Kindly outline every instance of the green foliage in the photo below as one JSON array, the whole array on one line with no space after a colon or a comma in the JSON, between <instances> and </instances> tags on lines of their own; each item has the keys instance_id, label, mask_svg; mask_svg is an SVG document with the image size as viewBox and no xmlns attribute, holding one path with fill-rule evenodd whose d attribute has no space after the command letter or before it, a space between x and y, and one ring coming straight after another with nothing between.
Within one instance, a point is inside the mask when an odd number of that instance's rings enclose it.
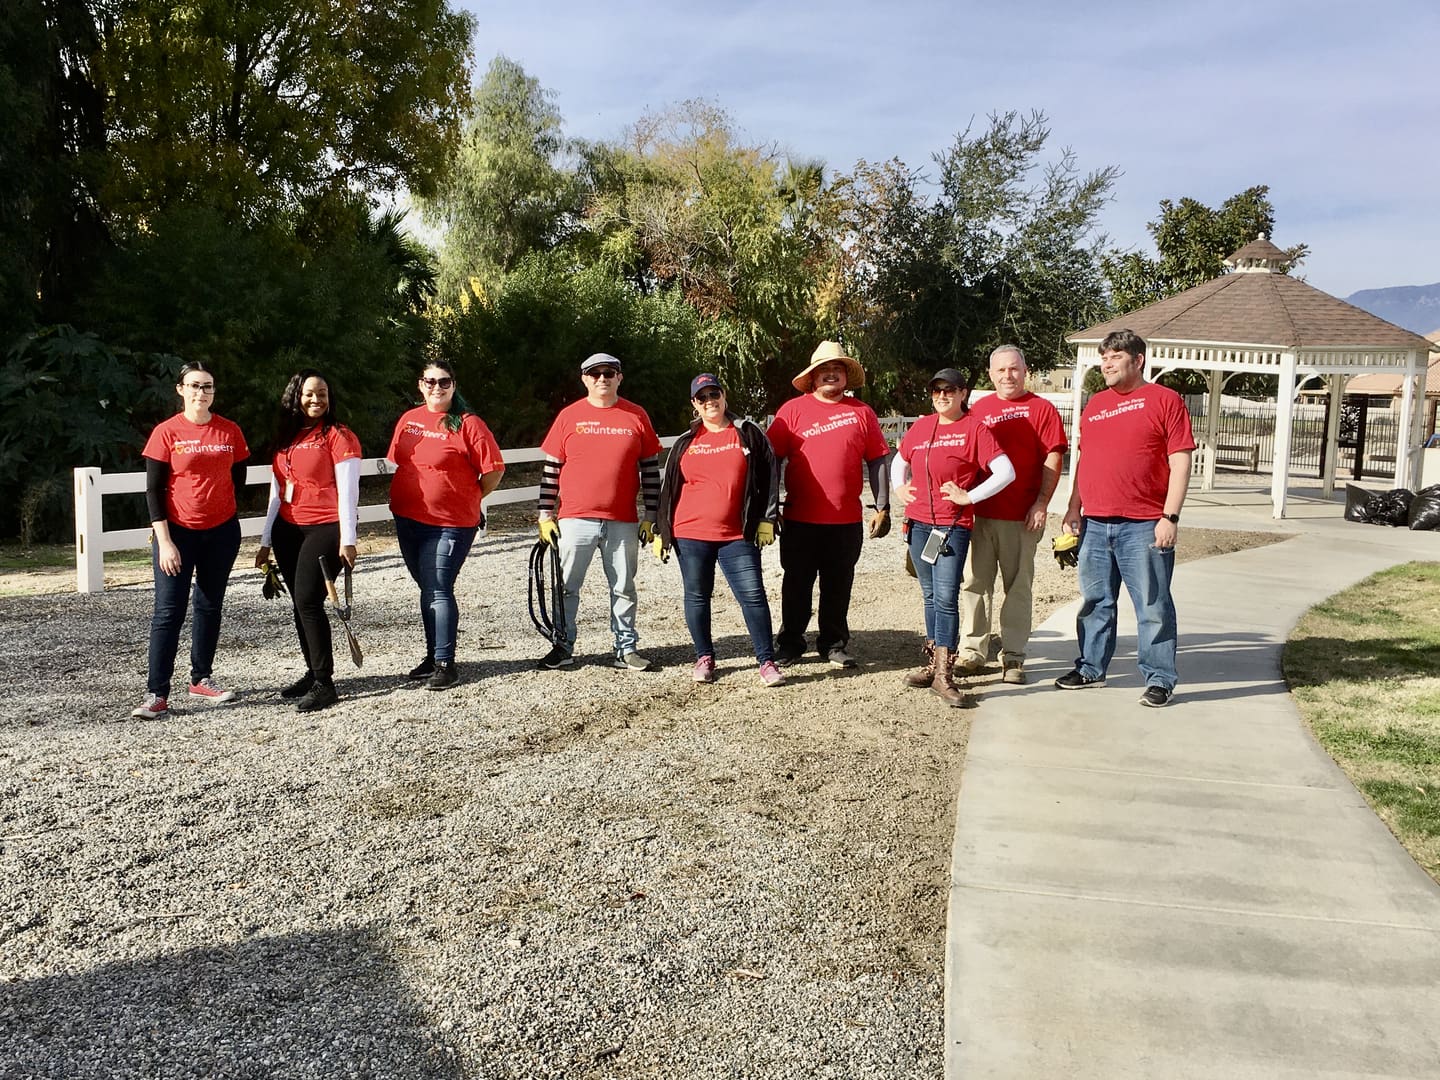
<instances>
[{"instance_id":1,"label":"green foliage","mask_svg":"<svg viewBox=\"0 0 1440 1080\"><path fill-rule=\"evenodd\" d=\"M205 0L181 5L165 0L126 0L106 21L96 80L109 91L103 200L124 234L145 226L155 209L188 202L218 209L230 220L251 223L272 220L299 204L314 204L358 190L430 192L455 135L466 86L465 62L473 19L438 0Z\"/></svg>"},{"instance_id":2,"label":"green foliage","mask_svg":"<svg viewBox=\"0 0 1440 1080\"><path fill-rule=\"evenodd\" d=\"M446 229L440 268L441 295L453 303L474 279L489 291L529 253L552 250L570 230L581 208L582 190L578 175L555 164L568 145L561 134L561 118L548 93L514 61L497 55L473 97L461 139L433 196L421 202L427 222Z\"/></svg>"},{"instance_id":3,"label":"green foliage","mask_svg":"<svg viewBox=\"0 0 1440 1080\"><path fill-rule=\"evenodd\" d=\"M139 350L161 350L214 366L217 377L216 411L238 423L256 450L272 439L279 396L289 375L311 365L327 373L339 396L343 419L354 427L368 453L382 452L411 382L429 326L411 310L412 251L398 243L392 228L359 212L349 232L312 247L287 228L247 229L227 222L218 211L177 206L154 217L151 231L111 257L87 313L109 339Z\"/></svg>"},{"instance_id":4,"label":"green foliage","mask_svg":"<svg viewBox=\"0 0 1440 1080\"><path fill-rule=\"evenodd\" d=\"M584 395L578 366L585 357L600 350L617 356L623 363L622 395L647 409L660 432L682 431L689 419L688 383L696 369L693 360L698 327L694 313L673 290L644 296L600 266L575 270L559 255L533 255L524 259L493 298L461 309L436 311L432 355L450 361L468 400L491 427L502 446L538 445L559 408Z\"/></svg>"},{"instance_id":5,"label":"green foliage","mask_svg":"<svg viewBox=\"0 0 1440 1080\"><path fill-rule=\"evenodd\" d=\"M1216 210L1188 197L1174 203L1167 199L1160 201L1160 219L1146 224L1157 245L1157 259L1138 252L1108 251L1103 260L1104 273L1111 297L1111 311L1117 315L1129 312L1212 279L1228 271L1223 260L1260 235L1270 236L1274 227L1274 208L1268 197L1268 186L1256 185L1226 199ZM1287 272L1304 258L1309 249L1302 243L1285 250Z\"/></svg>"},{"instance_id":6,"label":"green foliage","mask_svg":"<svg viewBox=\"0 0 1440 1080\"><path fill-rule=\"evenodd\" d=\"M1022 346L1033 370L1045 371L1066 355L1064 336L1104 311L1097 239L1092 239L1096 219L1118 172L1112 167L1081 176L1069 150L1047 164L1041 158L1050 132L1041 113L1021 118L1014 112L991 117L985 131L959 133L951 147L933 158L939 172L932 189L925 175L895 160L878 166L863 163L836 184L844 222L855 239L850 268L851 290L865 302L859 325L852 328L866 350L877 382L898 396L902 408L923 396L922 386L934 370L950 365L975 375L986 369L989 351L1003 342Z\"/></svg>"},{"instance_id":7,"label":"green foliage","mask_svg":"<svg viewBox=\"0 0 1440 1080\"><path fill-rule=\"evenodd\" d=\"M88 466L116 470L136 467L149 427L173 410L175 377L181 362L172 356L132 352L107 345L93 334L79 332L69 326L57 326L22 335L8 350L0 367L0 535L19 534L26 545L38 538L62 539L72 526L70 469Z\"/></svg>"}]
</instances>

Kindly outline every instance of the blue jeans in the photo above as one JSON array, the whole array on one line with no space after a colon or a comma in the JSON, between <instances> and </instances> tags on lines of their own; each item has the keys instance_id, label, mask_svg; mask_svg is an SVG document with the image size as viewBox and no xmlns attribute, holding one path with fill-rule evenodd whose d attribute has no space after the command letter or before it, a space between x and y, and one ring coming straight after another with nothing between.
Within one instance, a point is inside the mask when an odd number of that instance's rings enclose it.
<instances>
[{"instance_id":1,"label":"blue jeans","mask_svg":"<svg viewBox=\"0 0 1440 1080\"><path fill-rule=\"evenodd\" d=\"M591 518L562 518L559 523L560 533L558 547L563 579L567 638L565 645L567 652L574 652L580 591L594 554L599 552L610 590L611 629L616 657L621 657L637 648L635 576L639 552L638 523Z\"/></svg>"},{"instance_id":2,"label":"blue jeans","mask_svg":"<svg viewBox=\"0 0 1440 1080\"><path fill-rule=\"evenodd\" d=\"M1103 521L1086 518L1082 529L1078 569L1082 602L1076 622L1080 653L1075 668L1091 678L1104 676L1115 651L1117 632L1117 602L1122 581L1135 607L1137 622L1137 651L1140 670L1147 686L1156 685L1172 690L1177 683L1176 656L1178 634L1176 616L1170 588L1174 567L1174 550L1155 547L1153 521Z\"/></svg>"},{"instance_id":3,"label":"blue jeans","mask_svg":"<svg viewBox=\"0 0 1440 1080\"><path fill-rule=\"evenodd\" d=\"M174 577L163 572L159 566L158 543L152 542L152 561L155 584L155 596L149 642L147 692L169 698L176 657L187 606L192 608L190 668L190 684L212 675L221 622L222 607L229 576L240 546L241 530L238 520L234 518L212 529L191 530L170 522L169 533L181 556L181 570Z\"/></svg>"},{"instance_id":4,"label":"blue jeans","mask_svg":"<svg viewBox=\"0 0 1440 1080\"><path fill-rule=\"evenodd\" d=\"M420 587L420 604L426 642L426 655L437 661L454 661L459 611L454 592L455 584L477 534L478 527L454 527L429 525L401 516L395 516L396 534L405 563L412 578Z\"/></svg>"},{"instance_id":5,"label":"blue jeans","mask_svg":"<svg viewBox=\"0 0 1440 1080\"><path fill-rule=\"evenodd\" d=\"M760 551L756 545L743 539L722 542L677 538L673 541L684 584L684 614L697 657L715 655L711 632L712 597L717 560L741 609L757 661L762 664L773 659L771 616L763 581Z\"/></svg>"},{"instance_id":6,"label":"blue jeans","mask_svg":"<svg viewBox=\"0 0 1440 1080\"><path fill-rule=\"evenodd\" d=\"M926 638L936 646L954 651L957 645L960 627L959 598L971 530L958 526L950 528L945 550L932 565L920 557L931 532L945 533L946 529L919 522L910 522L909 551L922 592Z\"/></svg>"}]
</instances>

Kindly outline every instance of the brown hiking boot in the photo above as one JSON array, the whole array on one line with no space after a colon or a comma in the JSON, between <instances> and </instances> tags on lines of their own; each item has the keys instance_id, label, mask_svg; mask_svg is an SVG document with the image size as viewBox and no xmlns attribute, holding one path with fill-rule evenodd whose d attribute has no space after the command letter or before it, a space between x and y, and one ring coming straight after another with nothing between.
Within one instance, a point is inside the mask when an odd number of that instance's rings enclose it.
<instances>
[{"instance_id":1,"label":"brown hiking boot","mask_svg":"<svg viewBox=\"0 0 1440 1080\"><path fill-rule=\"evenodd\" d=\"M923 648L923 662L921 667L907 672L904 676L905 685L915 688L926 688L930 686L933 680L935 672L935 651L933 642L927 640Z\"/></svg>"},{"instance_id":2,"label":"brown hiking boot","mask_svg":"<svg viewBox=\"0 0 1440 1080\"><path fill-rule=\"evenodd\" d=\"M1025 684L1027 680L1023 667L1023 661L1005 661L1003 667L1002 682L1017 685Z\"/></svg>"},{"instance_id":3,"label":"brown hiking boot","mask_svg":"<svg viewBox=\"0 0 1440 1080\"><path fill-rule=\"evenodd\" d=\"M955 684L951 673L954 660L954 651L941 647L936 647L934 651L935 657L935 673L929 690L943 700L947 706L954 708L966 707L965 697Z\"/></svg>"}]
</instances>

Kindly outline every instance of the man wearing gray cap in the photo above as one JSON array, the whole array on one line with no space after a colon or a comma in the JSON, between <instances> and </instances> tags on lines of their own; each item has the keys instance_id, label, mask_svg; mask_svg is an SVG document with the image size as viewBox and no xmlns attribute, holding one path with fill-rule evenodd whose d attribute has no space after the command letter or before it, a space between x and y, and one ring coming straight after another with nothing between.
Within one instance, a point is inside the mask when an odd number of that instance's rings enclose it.
<instances>
[{"instance_id":1,"label":"man wearing gray cap","mask_svg":"<svg viewBox=\"0 0 1440 1080\"><path fill-rule=\"evenodd\" d=\"M653 540L658 506L660 441L645 410L617 394L623 377L621 361L608 353L595 353L582 362L581 374L588 396L560 410L542 444L545 457L539 496L539 531L541 539L557 547L563 576L566 635L538 664L544 670L572 668L580 590L593 557L598 552L609 584L615 669L647 672L655 666L637 651L635 576L640 542ZM637 523L636 498L643 488L645 518Z\"/></svg>"}]
</instances>

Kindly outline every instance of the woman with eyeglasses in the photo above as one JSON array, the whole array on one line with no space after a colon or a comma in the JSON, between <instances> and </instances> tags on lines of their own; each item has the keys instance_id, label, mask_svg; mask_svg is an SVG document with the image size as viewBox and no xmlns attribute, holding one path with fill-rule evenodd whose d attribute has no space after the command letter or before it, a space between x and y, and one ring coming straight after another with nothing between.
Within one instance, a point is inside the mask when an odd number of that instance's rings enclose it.
<instances>
[{"instance_id":1,"label":"woman with eyeglasses","mask_svg":"<svg viewBox=\"0 0 1440 1080\"><path fill-rule=\"evenodd\" d=\"M410 574L420 589L420 605L426 645L424 660L408 673L410 679L426 679L427 690L446 691L459 680L455 654L459 612L454 585L484 519L481 500L499 485L505 470L500 448L486 424L474 413L459 392L451 365L439 360L427 363L417 384L423 404L403 414L397 423L387 457L396 467L391 484L390 504L401 551Z\"/></svg>"},{"instance_id":2,"label":"woman with eyeglasses","mask_svg":"<svg viewBox=\"0 0 1440 1080\"><path fill-rule=\"evenodd\" d=\"M778 515L778 471L770 444L761 427L730 412L717 376L705 372L692 379L690 394L697 418L670 450L661 486L657 535L652 546L661 560L672 546L678 556L684 587L684 613L696 655L692 678L699 683L712 683L717 675L711 624L711 607L717 561L741 609L759 667L759 679L768 687L782 686L786 679L774 659L771 616L763 580L759 548L773 543Z\"/></svg>"},{"instance_id":3,"label":"woman with eyeglasses","mask_svg":"<svg viewBox=\"0 0 1440 1080\"><path fill-rule=\"evenodd\" d=\"M1014 467L988 428L968 415L969 384L965 376L952 367L938 371L929 382L934 415L920 418L907 432L892 463L892 489L906 509L905 535L922 595L926 641L922 666L904 676L908 686L929 689L952 708L968 704L953 679L953 666L959 634L959 598L973 517L972 505L998 493L1014 480Z\"/></svg>"},{"instance_id":4,"label":"woman with eyeglasses","mask_svg":"<svg viewBox=\"0 0 1440 1080\"><path fill-rule=\"evenodd\" d=\"M264 568L273 546L276 563L292 597L296 629L307 670L301 678L281 691L282 698L297 699L297 711L306 713L327 708L339 700L333 680L334 666L330 623L325 609L326 581L319 562L322 556L332 577L342 564L354 568L357 556L358 495L361 446L353 431L338 422L336 395L328 380L317 370L304 369L290 379L281 397L277 448L272 459L271 495L255 565Z\"/></svg>"},{"instance_id":5,"label":"woman with eyeglasses","mask_svg":"<svg viewBox=\"0 0 1440 1080\"><path fill-rule=\"evenodd\" d=\"M167 716L176 656L188 602L192 610L189 697L218 704L232 700L235 692L222 688L213 677L224 595L241 540L235 493L243 486L249 450L239 426L212 412L216 382L209 368L198 362L183 365L175 388L183 410L155 427L145 445L147 509L151 520L155 597L150 633L146 698L130 713L134 718L155 719Z\"/></svg>"}]
</instances>

